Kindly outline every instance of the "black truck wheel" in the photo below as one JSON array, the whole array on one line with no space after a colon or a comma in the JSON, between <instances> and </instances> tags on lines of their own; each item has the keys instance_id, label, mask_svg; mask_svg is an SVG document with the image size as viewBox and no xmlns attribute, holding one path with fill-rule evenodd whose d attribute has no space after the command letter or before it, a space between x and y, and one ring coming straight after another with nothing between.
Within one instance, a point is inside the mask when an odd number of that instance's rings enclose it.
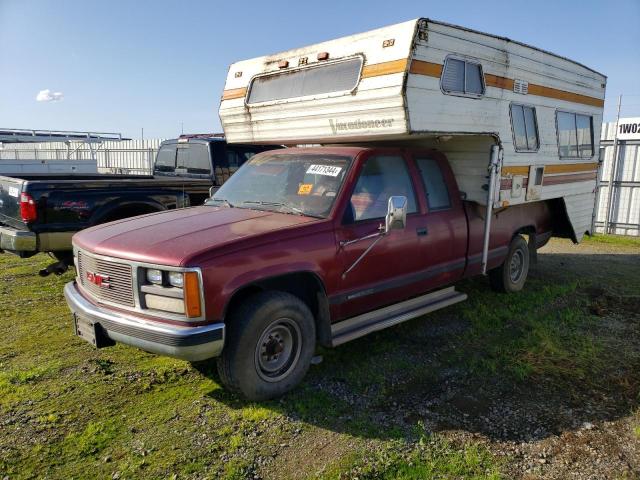
<instances>
[{"instance_id":1,"label":"black truck wheel","mask_svg":"<svg viewBox=\"0 0 640 480\"><path fill-rule=\"evenodd\" d=\"M280 396L292 389L302 380L308 369L315 350L315 325L313 317L307 305L295 296L284 292L271 291L258 293L245 300L241 306L231 313L227 321L226 340L222 355L218 358L217 365L220 378L224 385L231 389L238 390L247 398L255 401L268 399Z\"/></svg>"},{"instance_id":2,"label":"black truck wheel","mask_svg":"<svg viewBox=\"0 0 640 480\"><path fill-rule=\"evenodd\" d=\"M526 280L529 268L530 257L527 243L521 235L516 235L511 242L507 256L502 265L489 271L489 278L492 289L496 291L509 293L520 291L523 287Z\"/></svg>"}]
</instances>

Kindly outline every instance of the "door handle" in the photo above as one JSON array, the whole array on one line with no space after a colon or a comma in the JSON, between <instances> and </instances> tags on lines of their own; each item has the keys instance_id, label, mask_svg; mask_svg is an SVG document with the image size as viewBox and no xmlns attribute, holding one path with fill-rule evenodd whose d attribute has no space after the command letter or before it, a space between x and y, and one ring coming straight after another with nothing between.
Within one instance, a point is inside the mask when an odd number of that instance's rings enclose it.
<instances>
[{"instance_id":1,"label":"door handle","mask_svg":"<svg viewBox=\"0 0 640 480\"><path fill-rule=\"evenodd\" d=\"M415 229L418 236L426 236L428 233L428 231L426 227L419 227Z\"/></svg>"}]
</instances>

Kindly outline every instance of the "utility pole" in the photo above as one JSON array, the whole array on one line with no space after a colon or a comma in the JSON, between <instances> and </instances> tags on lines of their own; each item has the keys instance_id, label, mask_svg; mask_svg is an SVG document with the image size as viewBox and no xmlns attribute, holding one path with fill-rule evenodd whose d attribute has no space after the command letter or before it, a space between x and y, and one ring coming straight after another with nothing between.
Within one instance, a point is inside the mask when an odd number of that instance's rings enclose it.
<instances>
[{"instance_id":1,"label":"utility pole","mask_svg":"<svg viewBox=\"0 0 640 480\"><path fill-rule=\"evenodd\" d=\"M184 134L184 122L181 122L181 134Z\"/></svg>"},{"instance_id":2,"label":"utility pole","mask_svg":"<svg viewBox=\"0 0 640 480\"><path fill-rule=\"evenodd\" d=\"M144 129L142 126L141 131L141 140L144 141Z\"/></svg>"},{"instance_id":3,"label":"utility pole","mask_svg":"<svg viewBox=\"0 0 640 480\"><path fill-rule=\"evenodd\" d=\"M613 214L612 202L613 202L614 183L617 172L619 143L618 140L618 131L622 98L622 94L620 94L618 100L617 117L615 126L614 149L609 182L609 188L605 222L604 225L604 233L609 235L611 228L611 224L614 219L612 218Z\"/></svg>"}]
</instances>

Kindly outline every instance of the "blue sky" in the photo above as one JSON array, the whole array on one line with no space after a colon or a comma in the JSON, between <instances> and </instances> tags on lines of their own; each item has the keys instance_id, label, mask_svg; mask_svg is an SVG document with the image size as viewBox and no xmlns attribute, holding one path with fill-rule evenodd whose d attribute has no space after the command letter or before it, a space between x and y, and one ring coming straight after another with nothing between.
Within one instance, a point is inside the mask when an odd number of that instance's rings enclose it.
<instances>
[{"instance_id":1,"label":"blue sky","mask_svg":"<svg viewBox=\"0 0 640 480\"><path fill-rule=\"evenodd\" d=\"M572 58L609 76L604 119L614 119L618 94L624 94L622 116L640 116L640 0L468 1L345 1L218 1L26 0L0 0L0 127L116 131L139 139L143 126L147 138L177 136L183 122L185 132L221 131L217 110L228 66L234 61L280 51L419 17L429 17L508 37ZM45 89L64 94L62 101L36 102L36 94Z\"/></svg>"}]
</instances>

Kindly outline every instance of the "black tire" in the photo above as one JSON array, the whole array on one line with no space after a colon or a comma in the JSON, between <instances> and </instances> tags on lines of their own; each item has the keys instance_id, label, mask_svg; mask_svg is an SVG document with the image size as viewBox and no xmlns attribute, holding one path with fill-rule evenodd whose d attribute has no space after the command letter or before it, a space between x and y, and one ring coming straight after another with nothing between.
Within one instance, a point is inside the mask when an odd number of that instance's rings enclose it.
<instances>
[{"instance_id":1,"label":"black tire","mask_svg":"<svg viewBox=\"0 0 640 480\"><path fill-rule=\"evenodd\" d=\"M522 290L528 274L530 259L528 244L521 235L517 235L511 242L507 256L502 265L489 271L489 277L491 288L495 291L507 293L512 293Z\"/></svg>"},{"instance_id":2,"label":"black tire","mask_svg":"<svg viewBox=\"0 0 640 480\"><path fill-rule=\"evenodd\" d=\"M73 252L71 251L55 251L50 253L55 257L55 259L59 261L63 261L67 263L69 265L73 265Z\"/></svg>"},{"instance_id":3,"label":"black tire","mask_svg":"<svg viewBox=\"0 0 640 480\"><path fill-rule=\"evenodd\" d=\"M266 400L280 396L289 391L301 382L308 369L315 350L315 341L316 335L314 318L306 304L296 297L286 292L269 291L257 293L244 301L242 305L229 315L227 322L226 340L222 355L216 360L220 378L223 384L230 389L239 390L247 399L255 401Z\"/></svg>"}]
</instances>

